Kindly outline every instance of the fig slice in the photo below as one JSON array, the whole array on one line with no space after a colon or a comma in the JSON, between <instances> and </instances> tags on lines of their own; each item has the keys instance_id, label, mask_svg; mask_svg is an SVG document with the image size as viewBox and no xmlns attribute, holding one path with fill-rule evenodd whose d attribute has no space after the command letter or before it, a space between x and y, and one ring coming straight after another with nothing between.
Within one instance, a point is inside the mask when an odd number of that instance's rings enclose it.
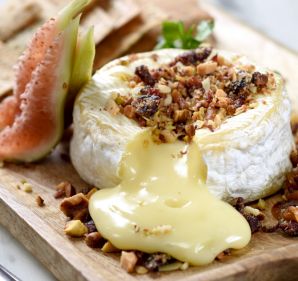
<instances>
[{"instance_id":1,"label":"fig slice","mask_svg":"<svg viewBox=\"0 0 298 281\"><path fill-rule=\"evenodd\" d=\"M72 114L74 102L77 95L81 88L91 79L95 54L94 28L92 27L81 37L79 37L76 49L76 51L72 73L69 87L69 91L65 107L65 127L67 128L72 122Z\"/></svg>"},{"instance_id":2,"label":"fig slice","mask_svg":"<svg viewBox=\"0 0 298 281\"><path fill-rule=\"evenodd\" d=\"M87 82L91 79L92 73L93 63L95 55L94 27L91 27L83 36L79 38L76 50L75 60L70 83L70 95L75 95L84 85Z\"/></svg>"},{"instance_id":3,"label":"fig slice","mask_svg":"<svg viewBox=\"0 0 298 281\"><path fill-rule=\"evenodd\" d=\"M64 127L64 109L74 65L79 22L80 18L79 14L85 6L89 4L90 0L75 0L60 12L56 19L51 19L42 26L35 34L28 48L20 58L16 68L16 76L13 96L7 98L0 105L0 160L11 161L22 161L29 162L37 160L48 154L59 141L62 135Z\"/></svg>"}]
</instances>

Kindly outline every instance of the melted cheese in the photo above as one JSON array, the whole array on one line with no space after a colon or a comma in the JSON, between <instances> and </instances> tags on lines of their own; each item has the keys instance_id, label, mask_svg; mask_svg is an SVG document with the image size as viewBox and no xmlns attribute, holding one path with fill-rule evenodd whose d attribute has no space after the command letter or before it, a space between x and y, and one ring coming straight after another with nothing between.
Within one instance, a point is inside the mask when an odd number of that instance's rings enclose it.
<instances>
[{"instance_id":1,"label":"melted cheese","mask_svg":"<svg viewBox=\"0 0 298 281\"><path fill-rule=\"evenodd\" d=\"M89 210L99 232L114 245L120 249L134 249L150 253L159 252L167 253L179 260L188 262L194 265L202 265L212 262L217 254L228 248L242 248L249 242L251 235L249 226L245 219L230 205L212 196L205 184L207 172L198 147L193 143L189 145L182 142L157 145L151 141L150 131L148 130L137 135L127 146L118 171L121 183L113 188L100 190L93 195L89 204Z\"/></svg>"}]
</instances>

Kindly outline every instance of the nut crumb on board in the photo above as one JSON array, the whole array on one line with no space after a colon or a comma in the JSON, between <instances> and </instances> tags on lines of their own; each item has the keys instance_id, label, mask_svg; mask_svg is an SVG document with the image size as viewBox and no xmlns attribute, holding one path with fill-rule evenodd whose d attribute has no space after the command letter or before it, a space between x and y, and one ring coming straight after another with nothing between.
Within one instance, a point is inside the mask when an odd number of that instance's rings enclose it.
<instances>
[{"instance_id":1,"label":"nut crumb on board","mask_svg":"<svg viewBox=\"0 0 298 281\"><path fill-rule=\"evenodd\" d=\"M103 238L99 232L97 231L96 231L88 234L86 234L85 241L87 245L88 246L92 248L101 248L102 244ZM89 229L88 230L89 232Z\"/></svg>"},{"instance_id":2,"label":"nut crumb on board","mask_svg":"<svg viewBox=\"0 0 298 281\"><path fill-rule=\"evenodd\" d=\"M40 207L41 207L45 206L44 199L39 195L37 195L36 200L37 205Z\"/></svg>"},{"instance_id":3,"label":"nut crumb on board","mask_svg":"<svg viewBox=\"0 0 298 281\"><path fill-rule=\"evenodd\" d=\"M114 246L111 242L107 241L108 242L105 242L102 248L101 247L102 252L107 253L111 253L120 252L120 250Z\"/></svg>"},{"instance_id":4,"label":"nut crumb on board","mask_svg":"<svg viewBox=\"0 0 298 281\"><path fill-rule=\"evenodd\" d=\"M56 193L55 191L54 196L56 199L59 198L67 197L67 198L72 196L75 195L76 191L74 187L68 181L64 181L60 183L56 186Z\"/></svg>"},{"instance_id":5,"label":"nut crumb on board","mask_svg":"<svg viewBox=\"0 0 298 281\"><path fill-rule=\"evenodd\" d=\"M60 205L60 209L66 216L72 218L70 219L80 220L84 221L88 216L89 215L88 206L89 202L86 196L82 193L78 193L78 194L72 196L68 198L64 198Z\"/></svg>"},{"instance_id":6,"label":"nut crumb on board","mask_svg":"<svg viewBox=\"0 0 298 281\"><path fill-rule=\"evenodd\" d=\"M135 267L137 263L138 259L135 253L133 252L122 251L121 253L120 262L120 266L129 273L135 272L134 271Z\"/></svg>"},{"instance_id":7,"label":"nut crumb on board","mask_svg":"<svg viewBox=\"0 0 298 281\"><path fill-rule=\"evenodd\" d=\"M88 231L87 227L79 220L72 220L68 222L67 221L64 231L68 236L75 237L83 237Z\"/></svg>"}]
</instances>

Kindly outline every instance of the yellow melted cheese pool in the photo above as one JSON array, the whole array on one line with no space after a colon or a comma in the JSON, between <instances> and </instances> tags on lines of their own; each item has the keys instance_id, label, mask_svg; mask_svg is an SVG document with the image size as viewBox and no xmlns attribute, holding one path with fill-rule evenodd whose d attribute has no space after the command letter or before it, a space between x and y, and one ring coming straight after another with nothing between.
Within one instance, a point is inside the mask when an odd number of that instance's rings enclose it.
<instances>
[{"instance_id":1,"label":"yellow melted cheese pool","mask_svg":"<svg viewBox=\"0 0 298 281\"><path fill-rule=\"evenodd\" d=\"M152 142L150 130L140 134L128 144L120 165L119 174L122 182L117 187L97 191L92 197L89 204L89 211L99 232L115 246L120 249L127 250L138 250L149 253L162 252L169 254L179 260L187 262L193 265L202 265L212 262L219 253L228 248L241 248L247 245L251 237L250 227L245 219L230 205L212 196L205 185L206 173L206 167L203 161L197 145L178 141L172 144L156 144Z\"/></svg>"}]
</instances>

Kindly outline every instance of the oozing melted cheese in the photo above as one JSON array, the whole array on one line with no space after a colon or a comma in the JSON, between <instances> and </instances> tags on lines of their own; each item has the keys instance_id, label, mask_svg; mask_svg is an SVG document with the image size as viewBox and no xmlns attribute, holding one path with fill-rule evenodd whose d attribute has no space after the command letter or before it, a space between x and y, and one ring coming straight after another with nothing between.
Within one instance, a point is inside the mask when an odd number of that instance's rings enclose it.
<instances>
[{"instance_id":1,"label":"oozing melted cheese","mask_svg":"<svg viewBox=\"0 0 298 281\"><path fill-rule=\"evenodd\" d=\"M145 131L133 139L127 146L118 172L122 182L114 188L100 190L92 196L89 205L89 211L99 232L115 246L120 249L134 249L149 253L164 252L182 261L195 265L202 265L212 262L217 254L228 248L241 248L248 244L251 234L249 226L245 219L230 205L212 196L205 185L207 171L197 145L180 142L157 145L151 141L150 131Z\"/></svg>"}]
</instances>

